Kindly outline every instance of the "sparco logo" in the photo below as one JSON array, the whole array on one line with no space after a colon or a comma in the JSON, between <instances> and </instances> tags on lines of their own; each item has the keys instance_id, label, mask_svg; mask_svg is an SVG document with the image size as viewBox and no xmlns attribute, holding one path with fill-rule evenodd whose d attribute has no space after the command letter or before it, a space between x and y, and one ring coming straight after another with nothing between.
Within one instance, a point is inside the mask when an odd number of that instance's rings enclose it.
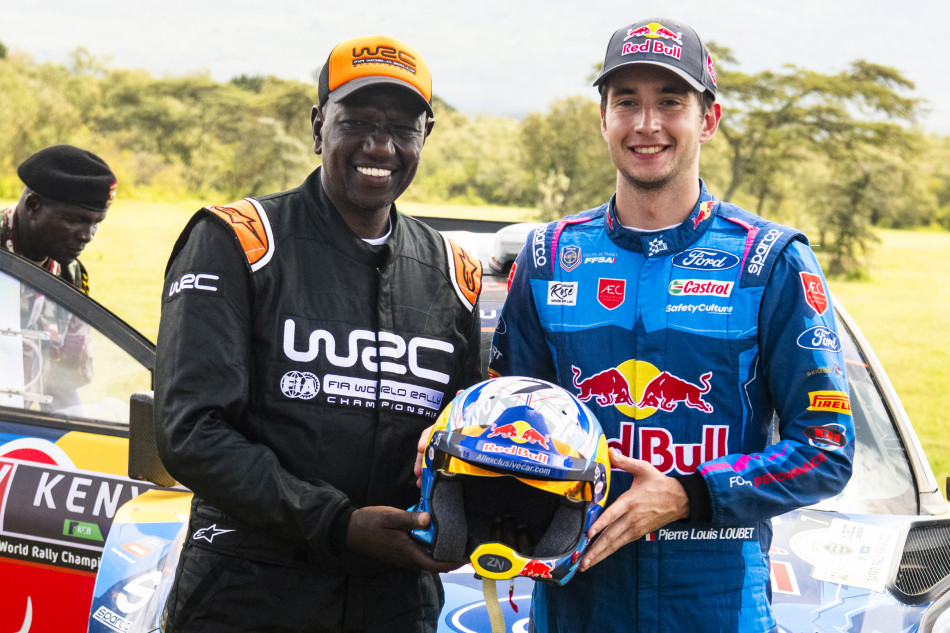
<instances>
[{"instance_id":1,"label":"sparco logo","mask_svg":"<svg viewBox=\"0 0 950 633\"><path fill-rule=\"evenodd\" d=\"M781 234L781 231L772 228L766 235L756 248L748 266L747 271L751 274L759 274L762 270L767 257L771 249L775 242Z\"/></svg>"},{"instance_id":2,"label":"sparco logo","mask_svg":"<svg viewBox=\"0 0 950 633\"><path fill-rule=\"evenodd\" d=\"M389 332L378 332L378 342L386 345L377 346L377 333L366 330L354 330L349 333L347 344L348 351L345 356L336 354L337 342L333 334L326 330L319 329L311 331L306 350L295 350L295 339L296 325L292 319L286 319L284 327L283 351L290 360L306 363L313 361L320 355L322 342L323 353L329 363L336 367L349 368L360 362L367 371L404 375L408 372L417 377L445 384L451 380L448 374L420 366L420 350L449 354L454 353L454 345L448 342L421 337L414 337L407 342L402 336Z\"/></svg>"},{"instance_id":3,"label":"sparco logo","mask_svg":"<svg viewBox=\"0 0 950 633\"><path fill-rule=\"evenodd\" d=\"M687 251L676 256L672 259L672 265L676 267L693 270L723 270L731 268L739 264L740 259L736 255L719 250L706 248L695 248Z\"/></svg>"},{"instance_id":4,"label":"sparco logo","mask_svg":"<svg viewBox=\"0 0 950 633\"><path fill-rule=\"evenodd\" d=\"M669 286L669 294L674 295L706 296L729 297L733 288L734 282L724 282L708 280L673 280Z\"/></svg>"},{"instance_id":5,"label":"sparco logo","mask_svg":"<svg viewBox=\"0 0 950 633\"><path fill-rule=\"evenodd\" d=\"M280 387L285 396L291 398L309 400L316 396L320 390L320 381L313 373L307 372L289 371L281 378Z\"/></svg>"},{"instance_id":6,"label":"sparco logo","mask_svg":"<svg viewBox=\"0 0 950 633\"><path fill-rule=\"evenodd\" d=\"M92 619L103 624L114 631L125 632L131 630L132 622L117 614L104 606L100 606L98 610L92 614Z\"/></svg>"},{"instance_id":7,"label":"sparco logo","mask_svg":"<svg viewBox=\"0 0 950 633\"><path fill-rule=\"evenodd\" d=\"M532 247L535 267L543 267L546 263L546 253L544 241L544 229L539 228L535 229Z\"/></svg>"}]
</instances>

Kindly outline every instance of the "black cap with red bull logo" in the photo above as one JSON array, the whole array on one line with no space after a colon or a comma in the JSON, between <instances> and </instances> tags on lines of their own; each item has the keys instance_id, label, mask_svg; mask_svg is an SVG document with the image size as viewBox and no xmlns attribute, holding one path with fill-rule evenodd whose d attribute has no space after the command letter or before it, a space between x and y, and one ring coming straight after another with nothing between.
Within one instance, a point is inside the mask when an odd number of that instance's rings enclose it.
<instances>
[{"instance_id":1,"label":"black cap with red bull logo","mask_svg":"<svg viewBox=\"0 0 950 633\"><path fill-rule=\"evenodd\" d=\"M663 18L649 18L619 29L613 34L608 45L602 70L593 84L602 91L609 75L620 68L636 64L648 64L662 67L679 75L700 93L709 92L714 98L717 90L715 71L711 55L696 32L688 25Z\"/></svg>"}]
</instances>

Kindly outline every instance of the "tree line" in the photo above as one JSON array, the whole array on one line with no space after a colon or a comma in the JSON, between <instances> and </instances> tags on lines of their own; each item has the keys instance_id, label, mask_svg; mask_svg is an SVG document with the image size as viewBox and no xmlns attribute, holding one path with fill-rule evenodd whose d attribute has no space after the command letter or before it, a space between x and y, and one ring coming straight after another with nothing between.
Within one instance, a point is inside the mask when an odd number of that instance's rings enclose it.
<instances>
[{"instance_id":1,"label":"tree line","mask_svg":"<svg viewBox=\"0 0 950 633\"><path fill-rule=\"evenodd\" d=\"M701 153L701 173L713 193L769 218L808 230L830 274L859 274L874 242L872 227L950 226L950 138L924 133L916 125L925 104L913 96L913 85L898 70L858 60L839 73L825 74L792 65L753 74L742 72L729 49L710 45L716 60L719 98L725 112L717 134ZM313 155L309 112L316 98L316 85L269 76L239 76L228 82L215 82L205 73L158 78L143 70L116 69L81 48L71 54L69 64L39 63L0 44L0 197L18 198L21 186L14 169L26 157L49 144L70 143L90 149L105 158L120 179L120 196L129 199L202 199L215 202L294 187L320 160ZM433 105L436 122L416 178L404 199L432 203L528 207L537 209L540 219L553 219L603 203L615 189L615 173L599 129L599 103L592 88L590 96L568 96L520 120L464 114L436 96Z\"/></svg>"}]
</instances>

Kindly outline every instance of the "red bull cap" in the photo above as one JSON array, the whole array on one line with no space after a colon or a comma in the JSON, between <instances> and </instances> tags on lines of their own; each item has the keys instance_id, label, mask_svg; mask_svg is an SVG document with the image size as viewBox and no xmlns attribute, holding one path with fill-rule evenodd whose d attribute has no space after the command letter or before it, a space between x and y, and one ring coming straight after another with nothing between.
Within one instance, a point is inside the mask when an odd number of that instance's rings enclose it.
<instances>
[{"instance_id":1,"label":"red bull cap","mask_svg":"<svg viewBox=\"0 0 950 633\"><path fill-rule=\"evenodd\" d=\"M688 25L663 18L649 18L619 29L613 34L608 45L602 70L593 84L602 91L610 74L620 68L638 64L648 64L662 67L680 76L700 93L708 92L715 98L717 88L713 60L708 50L696 32Z\"/></svg>"}]
</instances>

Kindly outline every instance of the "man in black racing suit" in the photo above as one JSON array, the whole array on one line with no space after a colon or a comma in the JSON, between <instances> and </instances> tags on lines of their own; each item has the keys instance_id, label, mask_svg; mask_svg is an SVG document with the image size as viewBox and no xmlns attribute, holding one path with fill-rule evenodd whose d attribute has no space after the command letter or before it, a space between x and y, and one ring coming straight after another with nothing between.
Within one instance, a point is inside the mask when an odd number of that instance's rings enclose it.
<instances>
[{"instance_id":1,"label":"man in black racing suit","mask_svg":"<svg viewBox=\"0 0 950 633\"><path fill-rule=\"evenodd\" d=\"M408 530L428 525L428 515L404 511L417 499L412 463L418 436L456 392L480 380L478 297L481 271L478 262L429 227L396 211L393 202L413 179L423 143L433 125L429 71L419 54L398 40L376 36L347 40L334 48L320 77L319 104L312 111L314 150L324 161L298 189L198 211L177 242L166 272L156 371L157 436L160 454L170 473L195 492L188 533L166 609L166 631L434 631L443 598L438 573L453 568L430 558L408 535Z\"/></svg>"}]
</instances>

